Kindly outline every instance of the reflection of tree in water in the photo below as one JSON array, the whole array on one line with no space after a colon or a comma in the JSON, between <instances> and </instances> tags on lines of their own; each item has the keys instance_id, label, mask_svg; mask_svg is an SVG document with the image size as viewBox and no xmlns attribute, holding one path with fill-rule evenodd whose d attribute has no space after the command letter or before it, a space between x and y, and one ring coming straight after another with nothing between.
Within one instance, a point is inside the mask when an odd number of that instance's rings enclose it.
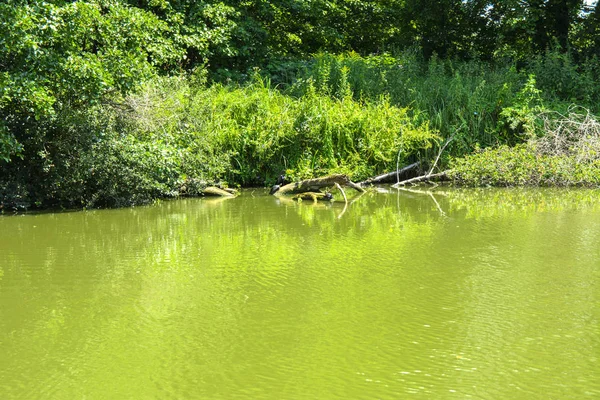
<instances>
[{"instance_id":1,"label":"reflection of tree in water","mask_svg":"<svg viewBox=\"0 0 600 400\"><path fill-rule=\"evenodd\" d=\"M510 189L456 189L444 191L444 190L433 192L445 198L452 212L466 212L465 216L469 218L479 218L508 215L520 215L524 217L539 212L555 212L585 210L596 211L600 208L600 191L587 189L565 189L514 188Z\"/></svg>"},{"instance_id":2,"label":"reflection of tree in water","mask_svg":"<svg viewBox=\"0 0 600 400\"><path fill-rule=\"evenodd\" d=\"M564 348L560 361L585 378L588 364L566 357L587 350L588 321L595 316L593 278L598 266L597 192L580 190L452 190L441 187L431 190L369 192L343 210L346 203L284 202L261 191L248 191L231 200L191 199L162 202L154 206L127 209L0 218L0 264L5 274L0 281L0 336L13 331L9 349L22 357L0 354L7 361L0 369L31 378L21 380L27 386L56 375L55 358L78 360L72 370L78 376L68 388L78 398L75 383L108 381L118 387L134 365L148 372L128 387L139 394L161 381L166 394L192 376L198 376L198 389L210 394L240 384L236 377L272 374L298 371L286 369L318 361L330 371L359 370L366 353L374 362L370 374L397 384L391 376L412 362L434 378L405 377L416 385L436 381L441 390L445 382L466 379L485 388L490 374L507 368L507 361L528 354L521 331L538 351L537 359L550 366L548 347ZM309 368L305 372L312 383L327 379L329 375ZM568 346L561 327L567 327L577 338ZM462 367L477 367L483 373L462 374ZM548 304L557 311L548 319ZM96 373L106 367L105 375Z\"/></svg>"}]
</instances>

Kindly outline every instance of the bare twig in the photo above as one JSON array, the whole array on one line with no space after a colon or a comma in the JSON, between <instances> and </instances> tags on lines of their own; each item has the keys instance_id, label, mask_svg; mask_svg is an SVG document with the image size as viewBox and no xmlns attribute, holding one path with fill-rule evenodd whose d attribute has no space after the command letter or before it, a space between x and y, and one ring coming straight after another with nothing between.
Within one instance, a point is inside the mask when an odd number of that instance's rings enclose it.
<instances>
[{"instance_id":1,"label":"bare twig","mask_svg":"<svg viewBox=\"0 0 600 400\"><path fill-rule=\"evenodd\" d=\"M396 183L393 187L398 187L402 185L410 184L414 184L420 182L429 182L433 178L446 179L448 170L437 174L432 174L443 152L450 142L454 140L456 133L464 126L464 122L446 141L440 149L436 158L431 168L427 174L422 176L410 179L400 182Z\"/></svg>"},{"instance_id":2,"label":"bare twig","mask_svg":"<svg viewBox=\"0 0 600 400\"><path fill-rule=\"evenodd\" d=\"M383 174L373 177L369 178L357 184L361 186L365 186L373 184L384 183L390 183L395 177L397 182L399 181L400 177L408 174L416 170L420 166L420 162L416 162L414 163L402 168L395 171Z\"/></svg>"},{"instance_id":3,"label":"bare twig","mask_svg":"<svg viewBox=\"0 0 600 400\"><path fill-rule=\"evenodd\" d=\"M431 175L437 164L443 152L448 145L450 143L453 141L456 135L465 125L464 121L463 124L457 129L454 132L446 141L442 147L441 147L439 152L433 165L427 175Z\"/></svg>"},{"instance_id":4,"label":"bare twig","mask_svg":"<svg viewBox=\"0 0 600 400\"><path fill-rule=\"evenodd\" d=\"M336 182L335 181L335 185L337 188L342 194L346 204L348 203L348 201L345 193L342 187Z\"/></svg>"},{"instance_id":5,"label":"bare twig","mask_svg":"<svg viewBox=\"0 0 600 400\"><path fill-rule=\"evenodd\" d=\"M398 184L393 185L394 188L398 188L399 186L403 186L409 184L414 184L422 182L427 182L431 179L435 179L444 180L448 178L448 172L450 171L445 171L440 173L434 174L425 175L413 178L403 181Z\"/></svg>"},{"instance_id":6,"label":"bare twig","mask_svg":"<svg viewBox=\"0 0 600 400\"><path fill-rule=\"evenodd\" d=\"M396 183L399 183L400 181L400 177L399 179L400 173L399 168L400 156L402 148L400 145L398 152L397 158L396 175Z\"/></svg>"}]
</instances>

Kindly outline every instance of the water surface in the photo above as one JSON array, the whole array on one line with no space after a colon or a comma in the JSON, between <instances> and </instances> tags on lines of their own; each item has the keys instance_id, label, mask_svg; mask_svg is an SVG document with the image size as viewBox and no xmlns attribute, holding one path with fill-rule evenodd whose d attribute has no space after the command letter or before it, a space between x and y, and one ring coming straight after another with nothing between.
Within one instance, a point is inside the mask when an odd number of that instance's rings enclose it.
<instances>
[{"instance_id":1,"label":"water surface","mask_svg":"<svg viewBox=\"0 0 600 400\"><path fill-rule=\"evenodd\" d=\"M344 203L322 204L283 202L261 191L248 191L231 200L186 199L140 208L0 217L0 399L171 399L190 398L223 399L525 398L598 398L600 394L600 193L596 191L534 190L460 190L438 189L431 192L368 193L344 209Z\"/></svg>"}]
</instances>

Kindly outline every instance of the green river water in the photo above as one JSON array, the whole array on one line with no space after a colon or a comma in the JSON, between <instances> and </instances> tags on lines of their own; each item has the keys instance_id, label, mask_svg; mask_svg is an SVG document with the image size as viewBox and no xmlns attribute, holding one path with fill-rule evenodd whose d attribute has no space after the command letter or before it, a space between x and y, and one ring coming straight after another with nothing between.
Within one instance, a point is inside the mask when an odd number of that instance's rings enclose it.
<instances>
[{"instance_id":1,"label":"green river water","mask_svg":"<svg viewBox=\"0 0 600 400\"><path fill-rule=\"evenodd\" d=\"M455 190L439 188L431 192L367 193L344 209L344 201L331 204L281 201L261 190L246 190L236 199L188 199L162 202L152 206L126 209L37 214L0 217L0 399L395 399L404 398L555 399L600 398L600 192L580 190Z\"/></svg>"}]
</instances>

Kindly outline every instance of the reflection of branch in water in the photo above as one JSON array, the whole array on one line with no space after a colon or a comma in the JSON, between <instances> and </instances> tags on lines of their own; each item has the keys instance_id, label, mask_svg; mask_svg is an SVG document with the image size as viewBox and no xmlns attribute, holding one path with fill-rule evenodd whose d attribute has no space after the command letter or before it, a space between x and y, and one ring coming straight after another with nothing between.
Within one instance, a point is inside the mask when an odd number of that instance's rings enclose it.
<instances>
[{"instance_id":1,"label":"reflection of branch in water","mask_svg":"<svg viewBox=\"0 0 600 400\"><path fill-rule=\"evenodd\" d=\"M220 205L224 202L230 199L232 199L235 197L204 197L200 199L202 199L202 203L206 205L214 205L212 206Z\"/></svg>"},{"instance_id":2,"label":"reflection of branch in water","mask_svg":"<svg viewBox=\"0 0 600 400\"><path fill-rule=\"evenodd\" d=\"M433 192L429 190L424 190L412 189L404 187L397 187L396 189L399 191L424 195L428 195ZM447 197L451 192L446 191L442 191L436 190L434 195L440 195L445 196Z\"/></svg>"},{"instance_id":3,"label":"reflection of branch in water","mask_svg":"<svg viewBox=\"0 0 600 400\"><path fill-rule=\"evenodd\" d=\"M347 209L348 205L348 201L345 193L341 186L336 182L335 185L338 190L342 193L345 203L344 207L342 211L338 216L338 219L341 219L342 215L343 216Z\"/></svg>"},{"instance_id":4,"label":"reflection of branch in water","mask_svg":"<svg viewBox=\"0 0 600 400\"><path fill-rule=\"evenodd\" d=\"M434 196L432 192L429 192L429 195L436 205L441 215L445 217L447 216L443 210L442 209L437 200Z\"/></svg>"},{"instance_id":5,"label":"reflection of branch in water","mask_svg":"<svg viewBox=\"0 0 600 400\"><path fill-rule=\"evenodd\" d=\"M366 191L362 192L361 191L359 195L354 197L350 203L349 204L345 196L344 197L346 201L346 202L342 211L338 217L339 220L342 216L343 216L347 209L347 208L353 204L361 198L368 192Z\"/></svg>"},{"instance_id":6,"label":"reflection of branch in water","mask_svg":"<svg viewBox=\"0 0 600 400\"><path fill-rule=\"evenodd\" d=\"M344 207L341 213L339 214L337 218L340 219L341 219L344 214L346 211L348 207L348 203L346 202L344 205Z\"/></svg>"},{"instance_id":7,"label":"reflection of branch in water","mask_svg":"<svg viewBox=\"0 0 600 400\"><path fill-rule=\"evenodd\" d=\"M316 201L316 202L312 201L308 202L299 201L296 199L291 198L291 197L282 196L280 197L276 197L276 200L281 204L298 206L301 204L309 203L312 207L323 209L329 208L328 204L321 202Z\"/></svg>"},{"instance_id":8,"label":"reflection of branch in water","mask_svg":"<svg viewBox=\"0 0 600 400\"><path fill-rule=\"evenodd\" d=\"M351 201L350 204L351 206L354 203L367 193L366 191L364 192L362 192Z\"/></svg>"},{"instance_id":9,"label":"reflection of branch in water","mask_svg":"<svg viewBox=\"0 0 600 400\"><path fill-rule=\"evenodd\" d=\"M346 195L342 187L336 182L335 181L335 185L338 190L342 193L345 202L347 205L348 201Z\"/></svg>"},{"instance_id":10,"label":"reflection of branch in water","mask_svg":"<svg viewBox=\"0 0 600 400\"><path fill-rule=\"evenodd\" d=\"M399 194L400 190L407 192L419 194L427 195L432 199L441 215L445 217L447 216L446 214L441 207L439 203L432 192L430 191L426 191L411 189L406 188L402 187L397 187L398 191ZM448 195L444 193L443 193L438 193L446 196Z\"/></svg>"},{"instance_id":11,"label":"reflection of branch in water","mask_svg":"<svg viewBox=\"0 0 600 400\"><path fill-rule=\"evenodd\" d=\"M360 192L359 194L355 196L349 202L344 190L340 186L340 190L344 198L344 206L341 212L336 218L339 219L343 216L349 207L356 202L365 195L367 191ZM288 205L293 205L297 206L301 203L306 203L301 201L296 197L281 196L276 198L278 203ZM321 209L333 209L338 207L330 207L333 205L340 202L330 202L314 201L310 203L311 207L315 207Z\"/></svg>"}]
</instances>

